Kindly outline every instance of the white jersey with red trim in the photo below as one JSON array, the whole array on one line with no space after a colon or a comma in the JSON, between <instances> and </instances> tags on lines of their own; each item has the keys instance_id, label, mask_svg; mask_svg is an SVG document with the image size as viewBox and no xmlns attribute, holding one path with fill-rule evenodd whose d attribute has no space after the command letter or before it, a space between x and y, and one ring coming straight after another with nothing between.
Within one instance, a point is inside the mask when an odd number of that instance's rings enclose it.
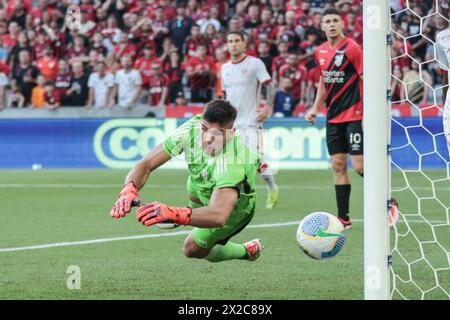
<instances>
[{"instance_id":1,"label":"white jersey with red trim","mask_svg":"<svg viewBox=\"0 0 450 320\"><path fill-rule=\"evenodd\" d=\"M263 62L258 58L250 56L246 56L240 61L235 63L230 61L221 66L221 71L222 91L226 92L226 98L238 111L235 123L235 128L250 127L258 128L258 123L256 119L258 115L259 97L262 84L271 80L270 76Z\"/></svg>"},{"instance_id":2,"label":"white jersey with red trim","mask_svg":"<svg viewBox=\"0 0 450 320\"><path fill-rule=\"evenodd\" d=\"M436 39L436 58L438 61L441 69L446 72L449 72L450 66L450 28L448 28L437 34ZM450 115L450 90L448 90L445 104L446 113Z\"/></svg>"}]
</instances>

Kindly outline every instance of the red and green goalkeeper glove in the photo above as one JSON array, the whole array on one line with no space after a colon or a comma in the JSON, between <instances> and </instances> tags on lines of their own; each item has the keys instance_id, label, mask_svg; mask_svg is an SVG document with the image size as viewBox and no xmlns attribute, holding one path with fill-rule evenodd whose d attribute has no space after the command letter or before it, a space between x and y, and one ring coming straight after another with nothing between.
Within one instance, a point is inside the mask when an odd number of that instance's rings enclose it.
<instances>
[{"instance_id":1,"label":"red and green goalkeeper glove","mask_svg":"<svg viewBox=\"0 0 450 320\"><path fill-rule=\"evenodd\" d=\"M190 216L192 212L192 208L188 207L181 208L179 207L171 207L157 201L144 205L139 208L136 213L136 216L139 221L146 226L150 226L159 223L172 223L180 225L188 225L190 222Z\"/></svg>"},{"instance_id":2,"label":"red and green goalkeeper glove","mask_svg":"<svg viewBox=\"0 0 450 320\"><path fill-rule=\"evenodd\" d=\"M131 206L138 206L140 203L139 193L133 181L127 183L119 194L119 198L116 202L112 208L110 213L112 217L117 218L123 217L131 211Z\"/></svg>"}]
</instances>

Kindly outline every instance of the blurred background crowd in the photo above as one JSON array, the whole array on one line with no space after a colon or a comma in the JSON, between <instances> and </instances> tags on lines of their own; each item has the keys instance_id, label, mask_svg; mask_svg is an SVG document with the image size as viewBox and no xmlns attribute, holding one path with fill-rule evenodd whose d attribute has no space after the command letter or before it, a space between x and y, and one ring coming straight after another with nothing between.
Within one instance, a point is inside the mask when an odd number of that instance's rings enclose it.
<instances>
[{"instance_id":1,"label":"blurred background crowd","mask_svg":"<svg viewBox=\"0 0 450 320\"><path fill-rule=\"evenodd\" d=\"M345 24L345 34L363 46L362 0L227 0L77 0L0 0L0 108L39 108L54 109L60 107L109 108L132 108L138 105L145 105L157 116L164 116L164 109L177 106L201 105L220 94L220 66L229 59L226 43L226 32L237 30L245 31L248 54L261 58L270 74L277 89L275 116L295 116L312 106L319 79L318 69L314 60L315 48L326 40L320 28L321 11L325 8L333 5L342 11ZM441 84L442 73L434 59L434 41L436 33L448 27L449 11L447 0L439 0L437 9L435 0L391 0L393 39L391 51L393 78L391 88L394 101L408 100L414 104L443 102L434 100L433 90Z\"/></svg>"}]
</instances>

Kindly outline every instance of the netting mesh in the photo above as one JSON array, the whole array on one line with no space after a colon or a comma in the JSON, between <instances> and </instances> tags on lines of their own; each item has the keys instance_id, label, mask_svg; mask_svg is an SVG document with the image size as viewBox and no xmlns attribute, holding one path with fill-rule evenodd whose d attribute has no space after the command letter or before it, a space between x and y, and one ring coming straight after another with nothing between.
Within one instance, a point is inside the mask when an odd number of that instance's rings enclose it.
<instances>
[{"instance_id":1,"label":"netting mesh","mask_svg":"<svg viewBox=\"0 0 450 320\"><path fill-rule=\"evenodd\" d=\"M437 33L449 27L449 0L414 1L410 0L391 0L391 105L392 115L391 138L391 195L399 202L398 222L392 226L390 235L392 262L391 271L391 299L450 299L450 159L443 130L442 117L445 101L443 93L443 76L442 67L437 60L435 41Z\"/></svg>"}]
</instances>

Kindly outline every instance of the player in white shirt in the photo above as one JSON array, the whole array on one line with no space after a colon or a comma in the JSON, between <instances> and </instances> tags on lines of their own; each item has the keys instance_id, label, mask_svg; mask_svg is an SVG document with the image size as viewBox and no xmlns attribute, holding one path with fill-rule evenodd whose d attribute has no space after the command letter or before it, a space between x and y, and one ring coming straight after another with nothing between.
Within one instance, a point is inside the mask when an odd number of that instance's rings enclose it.
<instances>
[{"instance_id":1,"label":"player in white shirt","mask_svg":"<svg viewBox=\"0 0 450 320\"><path fill-rule=\"evenodd\" d=\"M444 72L443 82L444 88L443 86L444 100L445 100L443 118L444 133L447 140L447 144L450 155L450 91L448 90L449 82L449 75L448 75L450 67L450 26L436 35L436 57L440 65L440 67Z\"/></svg>"},{"instance_id":2,"label":"player in white shirt","mask_svg":"<svg viewBox=\"0 0 450 320\"><path fill-rule=\"evenodd\" d=\"M121 58L121 63L124 68L118 71L115 77L116 90L118 90L118 104L120 107L130 109L137 104L142 91L142 79L139 71L132 68L133 64L131 59L128 55Z\"/></svg>"},{"instance_id":3,"label":"player in white shirt","mask_svg":"<svg viewBox=\"0 0 450 320\"><path fill-rule=\"evenodd\" d=\"M231 60L221 66L221 73L222 89L225 99L229 101L238 111L234 126L249 148L257 151L261 154L262 162L258 170L262 177L267 183L269 191L266 206L267 209L272 209L278 200L279 189L275 182L274 175L266 163L264 162L262 146L262 123L271 116L273 110L273 106L275 95L275 89L272 84L270 75L269 75L263 62L258 58L246 55L245 53L246 45L243 33L238 31L234 32L230 32L227 37L227 45L231 56ZM259 98L261 91L266 102L261 109Z\"/></svg>"},{"instance_id":4,"label":"player in white shirt","mask_svg":"<svg viewBox=\"0 0 450 320\"><path fill-rule=\"evenodd\" d=\"M110 73L106 73L105 70L106 65L104 61L99 61L96 65L97 72L92 73L89 77L88 83L89 91L89 97L87 105L87 109L93 106L96 108L112 107L114 103L114 98L111 93L114 86L114 76Z\"/></svg>"}]
</instances>

